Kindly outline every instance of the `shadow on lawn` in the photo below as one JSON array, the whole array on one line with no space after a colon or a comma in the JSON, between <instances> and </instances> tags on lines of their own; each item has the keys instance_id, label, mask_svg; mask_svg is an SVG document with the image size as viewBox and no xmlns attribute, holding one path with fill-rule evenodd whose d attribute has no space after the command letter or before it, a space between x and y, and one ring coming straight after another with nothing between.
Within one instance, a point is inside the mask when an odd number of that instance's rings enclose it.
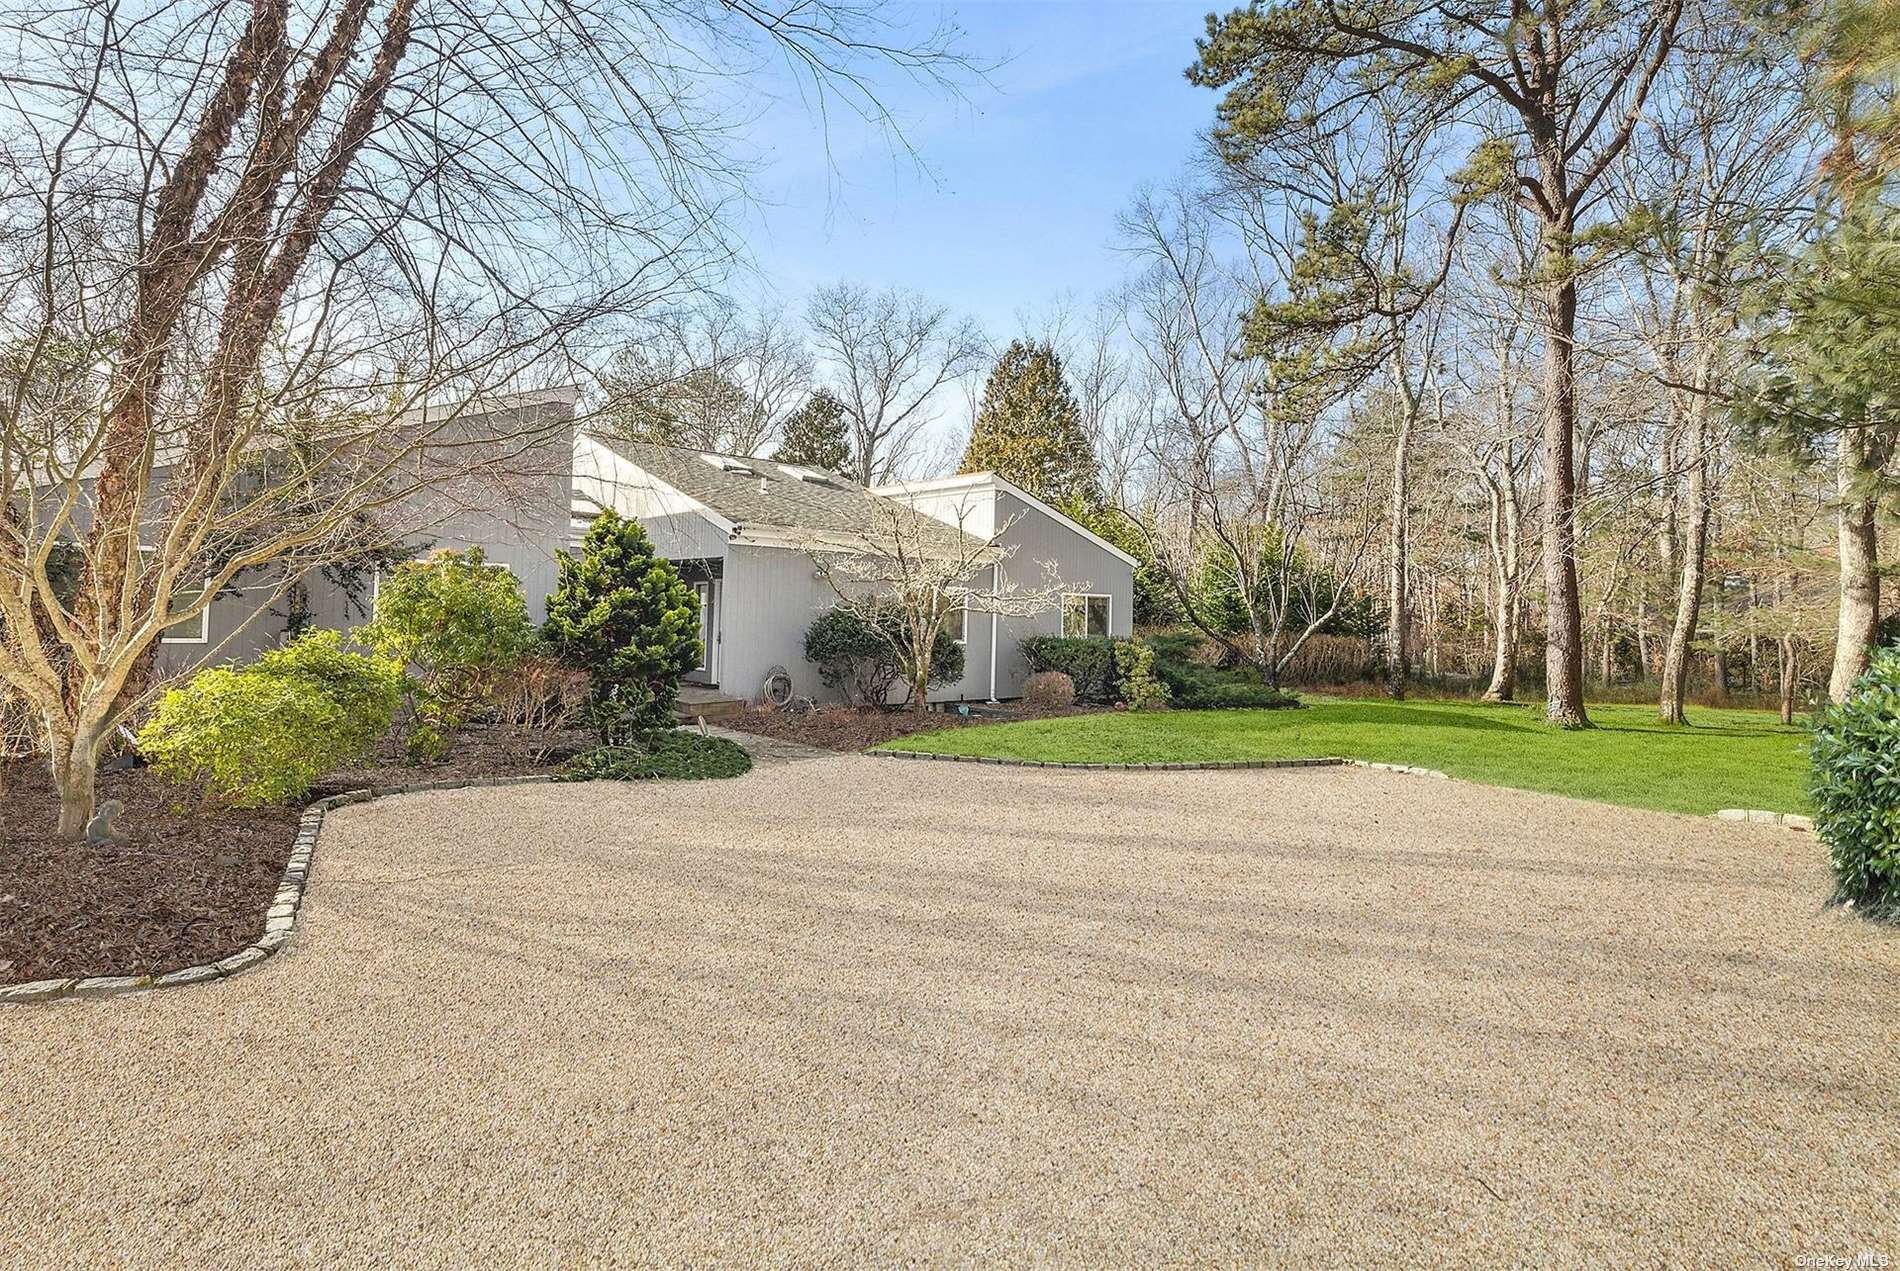
<instances>
[{"instance_id":1,"label":"shadow on lawn","mask_svg":"<svg viewBox=\"0 0 1900 1271\"><path fill-rule=\"evenodd\" d=\"M1524 732L1529 721L1510 721L1499 718L1486 718L1461 705L1384 701L1360 704L1356 702L1325 703L1324 722L1399 727L1443 727L1477 731Z\"/></svg>"}]
</instances>

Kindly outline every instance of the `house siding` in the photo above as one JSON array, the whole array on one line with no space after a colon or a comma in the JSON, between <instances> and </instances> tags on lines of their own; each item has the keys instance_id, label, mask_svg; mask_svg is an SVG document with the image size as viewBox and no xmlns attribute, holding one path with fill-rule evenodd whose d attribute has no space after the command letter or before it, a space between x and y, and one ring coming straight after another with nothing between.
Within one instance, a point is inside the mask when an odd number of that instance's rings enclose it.
<instances>
[{"instance_id":1,"label":"house siding","mask_svg":"<svg viewBox=\"0 0 1900 1271\"><path fill-rule=\"evenodd\" d=\"M407 539L418 555L431 550L481 548L489 561L507 566L521 585L531 620L544 619L546 598L558 580L555 552L570 542L574 478L574 396L570 393L539 394L525 404L471 415L457 430L479 438L479 420L508 417L491 432L532 434L492 443L505 449L506 490L467 474L409 503L401 518L421 528ZM288 605L278 593L278 572L264 569L238 579L238 595L222 594L211 605L207 641L197 644L163 637L157 647L156 664L160 675L177 675L207 663L244 662L283 641ZM345 630L368 619L368 594L354 604L317 569L303 577L313 627ZM472 465L468 443L463 443L457 462L464 470ZM196 628L189 623L173 630L195 636Z\"/></svg>"},{"instance_id":2,"label":"house siding","mask_svg":"<svg viewBox=\"0 0 1900 1271\"><path fill-rule=\"evenodd\" d=\"M1054 517L1000 489L995 492L996 524L1002 528L997 542L1011 553L1001 564L1005 584L1027 589L1059 585L1063 591L1109 595L1110 599L1110 636L1124 639L1132 634L1133 568L1124 560L1090 540L1065 518ZM1059 604L1034 615L1001 617L1000 653L997 669L997 696L1003 698L1018 697L1031 671L1019 645L1030 636L1061 635L1063 614Z\"/></svg>"}]
</instances>

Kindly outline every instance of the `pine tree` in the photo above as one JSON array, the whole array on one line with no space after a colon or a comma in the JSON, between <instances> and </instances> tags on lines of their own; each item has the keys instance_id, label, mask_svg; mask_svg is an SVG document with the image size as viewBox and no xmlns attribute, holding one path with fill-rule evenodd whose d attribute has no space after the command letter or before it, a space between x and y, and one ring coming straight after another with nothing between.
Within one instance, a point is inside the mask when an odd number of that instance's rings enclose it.
<instances>
[{"instance_id":1,"label":"pine tree","mask_svg":"<svg viewBox=\"0 0 1900 1271\"><path fill-rule=\"evenodd\" d=\"M993 471L1039 498L1055 502L1079 501L1092 507L1100 502L1096 461L1082 425L1080 410L1066 381L1060 359L1049 345L1017 340L999 358L988 379L961 466L962 472Z\"/></svg>"},{"instance_id":2,"label":"pine tree","mask_svg":"<svg viewBox=\"0 0 1900 1271\"><path fill-rule=\"evenodd\" d=\"M844 406L828 389L820 388L786 422L783 441L772 457L775 462L796 464L831 472L840 472L849 467L851 460Z\"/></svg>"}]
</instances>

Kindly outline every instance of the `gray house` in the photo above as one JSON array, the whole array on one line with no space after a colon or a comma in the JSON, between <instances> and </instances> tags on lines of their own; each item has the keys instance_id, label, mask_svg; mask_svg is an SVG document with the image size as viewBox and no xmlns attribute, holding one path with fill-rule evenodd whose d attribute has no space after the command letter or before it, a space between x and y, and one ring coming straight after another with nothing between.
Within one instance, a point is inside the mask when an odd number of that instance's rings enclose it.
<instances>
[{"instance_id":1,"label":"gray house","mask_svg":"<svg viewBox=\"0 0 1900 1271\"><path fill-rule=\"evenodd\" d=\"M1031 617L965 611L952 619L952 632L965 647L965 676L932 692L933 701L984 701L1018 696L1029 669L1017 646L1024 637L1039 634L1128 635L1132 620L1133 558L1005 480L987 473L868 489L835 474L753 458L633 442L582 431L575 439L575 526L582 527L602 507L640 520L661 554L676 562L700 592L706 663L693 678L732 697L756 701L773 666L787 668L798 692L826 700L817 670L802 656L805 630L838 599L809 554L815 546L834 541L840 549L879 526L879 503L902 502L942 524L947 534L966 534L1002 549L993 565L1004 586L1063 588L1062 604Z\"/></svg>"},{"instance_id":2,"label":"gray house","mask_svg":"<svg viewBox=\"0 0 1900 1271\"><path fill-rule=\"evenodd\" d=\"M1002 586L1061 587L1062 604L1030 617L966 611L952 618L952 631L965 647L964 678L932 691L933 701L997 700L1018 696L1029 670L1017 646L1036 634L1128 635L1132 619L1134 558L1005 480L983 473L868 489L840 475L754 458L632 442L587 431L575 421L576 389L558 389L500 399L459 410L471 434L534 438L506 456L510 477L505 490L473 485L442 491L439 506L414 510L416 550L482 548L489 562L516 575L537 621L557 580L555 552L576 547L593 517L606 507L642 522L660 554L674 562L701 597L705 664L689 678L730 698L757 702L770 669L784 666L800 694L832 698L802 654L805 629L837 599L809 553L827 543L842 551L888 517L890 503L903 503L942 524L944 536L967 536L1000 549L985 556ZM282 639L288 617L275 580L260 577L217 599L199 620L167 633L160 645L160 667L174 671L206 657L243 660ZM324 575L302 578L297 603L316 626L344 628L366 621L379 585L374 576L351 589Z\"/></svg>"}]
</instances>

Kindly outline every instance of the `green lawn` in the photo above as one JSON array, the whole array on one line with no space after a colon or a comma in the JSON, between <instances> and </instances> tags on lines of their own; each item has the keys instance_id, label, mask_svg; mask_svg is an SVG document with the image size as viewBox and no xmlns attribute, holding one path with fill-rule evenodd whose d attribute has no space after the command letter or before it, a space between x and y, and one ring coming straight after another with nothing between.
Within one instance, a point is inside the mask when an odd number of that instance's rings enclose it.
<instances>
[{"instance_id":1,"label":"green lawn","mask_svg":"<svg viewBox=\"0 0 1900 1271\"><path fill-rule=\"evenodd\" d=\"M1701 814L1729 807L1804 812L1805 729L1781 726L1770 712L1692 709L1687 728L1664 727L1649 706L1591 706L1595 730L1567 732L1543 724L1540 706L1500 706L1466 702L1315 699L1304 709L1099 714L955 729L901 739L886 748L1069 762L1165 762L1330 756L1430 767L1470 780L1646 808Z\"/></svg>"}]
</instances>

